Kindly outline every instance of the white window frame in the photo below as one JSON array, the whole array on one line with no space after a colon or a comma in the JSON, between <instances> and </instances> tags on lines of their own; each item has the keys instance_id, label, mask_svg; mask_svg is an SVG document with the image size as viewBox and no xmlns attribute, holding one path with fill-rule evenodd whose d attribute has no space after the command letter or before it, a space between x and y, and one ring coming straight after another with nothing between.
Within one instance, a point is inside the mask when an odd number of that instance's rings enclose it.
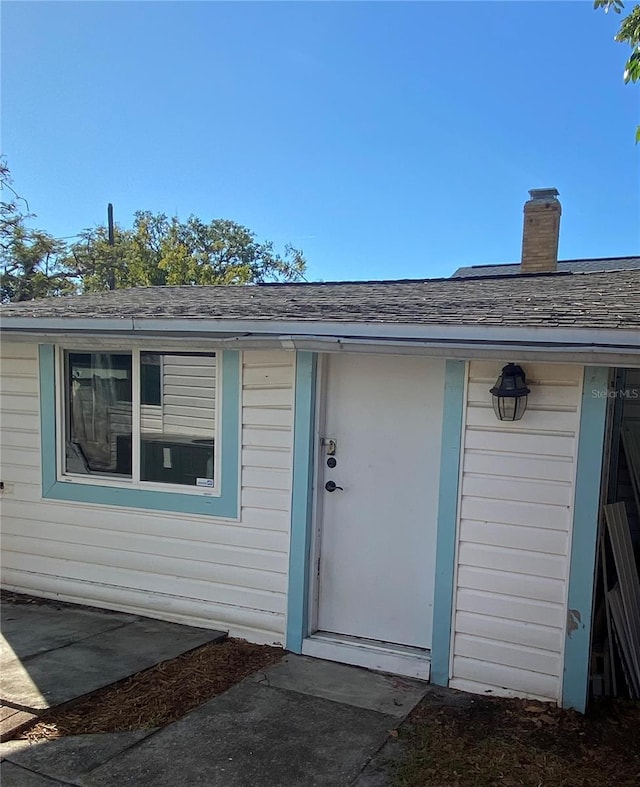
<instances>
[{"instance_id":1,"label":"white window frame","mask_svg":"<svg viewBox=\"0 0 640 787\"><path fill-rule=\"evenodd\" d=\"M78 341L55 346L56 430L56 464L57 480L63 483L68 482L98 486L168 492L181 494L210 497L221 497L220 477L222 447L221 443L222 381L223 371L222 352L219 347L190 346L188 351L181 347L159 346L142 342L132 343L90 343ZM214 487L201 487L140 480L141 443L140 438L141 393L140 386L140 352L167 353L179 354L181 350L189 353L216 355L214 458ZM87 474L66 472L66 445L68 402L69 394L65 372L65 357L67 352L132 354L132 477L116 477L95 473Z\"/></svg>"}]
</instances>

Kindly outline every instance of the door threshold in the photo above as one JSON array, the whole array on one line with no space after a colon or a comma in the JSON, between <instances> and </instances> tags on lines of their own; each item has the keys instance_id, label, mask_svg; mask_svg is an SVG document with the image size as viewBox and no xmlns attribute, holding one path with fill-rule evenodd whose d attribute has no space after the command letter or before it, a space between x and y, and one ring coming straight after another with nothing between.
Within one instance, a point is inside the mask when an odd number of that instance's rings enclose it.
<instances>
[{"instance_id":1,"label":"door threshold","mask_svg":"<svg viewBox=\"0 0 640 787\"><path fill-rule=\"evenodd\" d=\"M429 681L430 673L430 650L408 646L326 632L316 632L304 640L302 646L302 654L310 656L366 668L376 671L386 672Z\"/></svg>"}]
</instances>

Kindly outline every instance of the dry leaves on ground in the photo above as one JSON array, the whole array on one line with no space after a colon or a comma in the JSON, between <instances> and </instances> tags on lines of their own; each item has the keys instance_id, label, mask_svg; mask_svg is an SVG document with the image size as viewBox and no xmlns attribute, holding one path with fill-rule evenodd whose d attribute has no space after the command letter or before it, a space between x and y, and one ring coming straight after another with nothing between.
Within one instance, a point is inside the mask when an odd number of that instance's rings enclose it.
<instances>
[{"instance_id":1,"label":"dry leaves on ground","mask_svg":"<svg viewBox=\"0 0 640 787\"><path fill-rule=\"evenodd\" d=\"M281 648L251 644L243 640L230 638L220 643L210 643L85 696L74 702L50 710L35 724L21 733L20 737L32 740L49 739L78 734L121 731L159 727L175 721L204 702L222 693L244 678L278 661L284 655Z\"/></svg>"},{"instance_id":2,"label":"dry leaves on ground","mask_svg":"<svg viewBox=\"0 0 640 787\"><path fill-rule=\"evenodd\" d=\"M636 787L640 782L640 703L625 701L601 701L585 716L544 703L484 697L471 698L461 694L459 702L451 702L452 694L428 694L400 731L406 757L396 773L396 787L492 787L497 784L503 787L614 787Z\"/></svg>"}]
</instances>

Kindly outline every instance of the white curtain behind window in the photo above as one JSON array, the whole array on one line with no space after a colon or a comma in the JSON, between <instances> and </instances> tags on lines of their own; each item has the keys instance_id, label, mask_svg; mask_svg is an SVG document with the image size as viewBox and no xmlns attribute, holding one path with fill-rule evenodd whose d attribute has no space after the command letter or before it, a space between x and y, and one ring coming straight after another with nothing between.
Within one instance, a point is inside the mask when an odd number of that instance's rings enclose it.
<instances>
[{"instance_id":1,"label":"white curtain behind window","mask_svg":"<svg viewBox=\"0 0 640 787\"><path fill-rule=\"evenodd\" d=\"M79 446L88 465L88 469L94 471L114 471L116 467L116 453L113 449L112 443L116 436L111 428L110 417L112 408L118 401L118 380L113 368L112 357L109 353L94 353L91 357L91 369L72 368L71 397L71 441Z\"/></svg>"}]
</instances>

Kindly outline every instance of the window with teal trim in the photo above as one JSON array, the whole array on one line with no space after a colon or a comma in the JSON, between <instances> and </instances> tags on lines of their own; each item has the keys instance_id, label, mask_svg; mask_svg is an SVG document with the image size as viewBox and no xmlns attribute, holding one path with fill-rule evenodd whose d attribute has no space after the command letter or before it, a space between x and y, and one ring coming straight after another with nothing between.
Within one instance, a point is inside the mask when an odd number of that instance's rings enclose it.
<instances>
[{"instance_id":1,"label":"window with teal trim","mask_svg":"<svg viewBox=\"0 0 640 787\"><path fill-rule=\"evenodd\" d=\"M62 392L64 397L63 420L60 431L64 441L64 473L108 479L129 479L134 484L162 484L191 488L217 489L216 456L218 451L216 403L219 399L216 354L176 352L81 352L64 350Z\"/></svg>"},{"instance_id":2,"label":"window with teal trim","mask_svg":"<svg viewBox=\"0 0 640 787\"><path fill-rule=\"evenodd\" d=\"M143 347L93 350L41 345L40 362L43 475L43 496L52 498L236 517L238 506L238 441L240 404L239 356L237 352L201 352L148 350Z\"/></svg>"}]
</instances>

